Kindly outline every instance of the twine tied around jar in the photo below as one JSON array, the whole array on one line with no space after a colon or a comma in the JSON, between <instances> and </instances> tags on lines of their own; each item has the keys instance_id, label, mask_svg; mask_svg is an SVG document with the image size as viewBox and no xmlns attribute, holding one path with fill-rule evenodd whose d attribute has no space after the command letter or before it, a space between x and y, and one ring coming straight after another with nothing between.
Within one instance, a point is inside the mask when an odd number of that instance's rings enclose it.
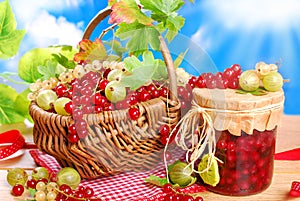
<instances>
[{"instance_id":1,"label":"twine tied around jar","mask_svg":"<svg viewBox=\"0 0 300 201\"><path fill-rule=\"evenodd\" d=\"M186 161L189 161L188 165L186 168L190 165L195 172L201 173L195 170L194 165L197 159L199 159L205 150L206 147L208 147L208 153L209 155L207 168L200 172L205 172L211 167L212 161L213 156L214 158L216 142L215 135L215 131L213 126L213 122L210 115L206 112L205 108L199 106L193 102L193 106L179 122L170 134L169 140L173 137L171 136L176 134L175 139L176 145L182 148L182 150L186 151ZM168 167L166 158L166 154L164 154L164 159L166 171L166 175L169 182L168 171ZM169 142L168 140L163 153L166 153ZM200 126L200 118L203 122ZM197 134L195 134L195 131L200 132ZM179 129L177 130L178 125Z\"/></svg>"},{"instance_id":2,"label":"twine tied around jar","mask_svg":"<svg viewBox=\"0 0 300 201\"><path fill-rule=\"evenodd\" d=\"M209 112L224 113L238 114L267 112L271 110L279 109L283 107L284 101L259 108L255 108L244 110L234 110L211 108L206 108L199 105L194 101L192 101L192 107L186 114L178 123L171 133L169 139L173 139L175 134L175 139L176 145L186 152L185 156L185 160L188 161L188 166L191 166L194 172L198 173L202 173L208 171L212 164L212 159L214 158L222 163L224 162L215 157L216 145L216 136L214 126L214 122ZM203 154L207 147L208 151L208 162L206 168L200 172L194 168L195 163ZM166 154L164 154L164 159L167 176L169 182L168 171L168 167L166 158ZM165 145L164 153L166 153L168 147L169 141L168 141L166 147Z\"/></svg>"}]
</instances>

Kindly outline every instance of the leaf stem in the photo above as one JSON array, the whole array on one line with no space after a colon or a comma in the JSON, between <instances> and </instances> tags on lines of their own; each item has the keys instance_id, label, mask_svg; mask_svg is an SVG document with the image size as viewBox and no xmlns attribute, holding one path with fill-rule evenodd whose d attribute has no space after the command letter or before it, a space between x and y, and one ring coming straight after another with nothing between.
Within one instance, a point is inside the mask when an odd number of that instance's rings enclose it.
<instances>
[{"instance_id":1,"label":"leaf stem","mask_svg":"<svg viewBox=\"0 0 300 201\"><path fill-rule=\"evenodd\" d=\"M29 84L27 82L17 81L9 76L16 76L19 74L10 72L3 72L5 73L0 73L0 77L5 80L9 81L16 84L27 85Z\"/></svg>"},{"instance_id":2,"label":"leaf stem","mask_svg":"<svg viewBox=\"0 0 300 201\"><path fill-rule=\"evenodd\" d=\"M116 23L112 25L102 31L99 37L99 39L102 39L107 32L109 32L109 31L114 29L118 24Z\"/></svg>"}]
</instances>

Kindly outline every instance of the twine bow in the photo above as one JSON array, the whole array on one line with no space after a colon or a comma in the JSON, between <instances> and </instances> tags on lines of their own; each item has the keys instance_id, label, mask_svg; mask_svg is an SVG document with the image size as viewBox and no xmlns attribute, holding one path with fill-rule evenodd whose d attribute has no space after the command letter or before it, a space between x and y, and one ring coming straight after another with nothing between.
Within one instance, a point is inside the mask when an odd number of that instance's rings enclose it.
<instances>
[{"instance_id":1,"label":"twine bow","mask_svg":"<svg viewBox=\"0 0 300 201\"><path fill-rule=\"evenodd\" d=\"M198 105L193 101L192 103L192 107L178 123L171 133L169 139L174 138L173 135L177 135L175 137L175 141L178 147L187 152L186 153L186 161L189 161L188 166L191 166L195 172L200 173L207 171L211 167L212 159L213 157L214 159L216 143L215 132L213 125L213 121L211 117L207 112L205 108L203 108ZM194 167L195 162L199 159L204 152L207 146L208 150L209 157L208 164L206 168L200 172L196 171ZM168 180L168 171L166 157L164 159L167 175ZM169 141L165 147L164 153L166 152L168 147ZM178 131L176 133L177 127L179 127Z\"/></svg>"}]
</instances>

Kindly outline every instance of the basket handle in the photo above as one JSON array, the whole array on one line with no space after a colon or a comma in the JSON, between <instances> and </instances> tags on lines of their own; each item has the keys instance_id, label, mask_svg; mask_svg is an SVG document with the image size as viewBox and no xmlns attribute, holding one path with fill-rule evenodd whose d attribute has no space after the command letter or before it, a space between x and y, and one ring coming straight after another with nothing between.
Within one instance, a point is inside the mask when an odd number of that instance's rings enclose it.
<instances>
[{"instance_id":1,"label":"basket handle","mask_svg":"<svg viewBox=\"0 0 300 201\"><path fill-rule=\"evenodd\" d=\"M160 47L167 69L169 81L170 85L169 84L170 94L170 100L174 101L178 101L177 85L177 81L176 74L173 61L166 43L163 37L160 34L159 38L160 42ZM102 10L98 12L94 18L90 21L85 30L83 35L83 39L89 39L92 33L98 24L108 16L109 16L112 11L110 7L107 7Z\"/></svg>"}]
</instances>

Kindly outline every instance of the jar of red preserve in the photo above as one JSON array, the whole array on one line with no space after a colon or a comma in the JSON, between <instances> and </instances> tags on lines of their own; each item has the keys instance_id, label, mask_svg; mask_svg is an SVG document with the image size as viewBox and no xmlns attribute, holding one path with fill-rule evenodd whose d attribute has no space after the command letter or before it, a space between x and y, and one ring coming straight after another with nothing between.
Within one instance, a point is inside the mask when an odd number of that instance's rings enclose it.
<instances>
[{"instance_id":1,"label":"jar of red preserve","mask_svg":"<svg viewBox=\"0 0 300 201\"><path fill-rule=\"evenodd\" d=\"M219 182L214 186L207 185L208 189L219 194L235 196L249 195L258 193L268 188L271 183L273 175L275 146L277 130L283 110L284 94L282 90L277 92L269 92L264 95L240 94L231 89L222 90L218 89L193 89L195 105L201 109L200 111L210 115L214 131L215 143L215 156L218 160Z\"/></svg>"}]
</instances>

